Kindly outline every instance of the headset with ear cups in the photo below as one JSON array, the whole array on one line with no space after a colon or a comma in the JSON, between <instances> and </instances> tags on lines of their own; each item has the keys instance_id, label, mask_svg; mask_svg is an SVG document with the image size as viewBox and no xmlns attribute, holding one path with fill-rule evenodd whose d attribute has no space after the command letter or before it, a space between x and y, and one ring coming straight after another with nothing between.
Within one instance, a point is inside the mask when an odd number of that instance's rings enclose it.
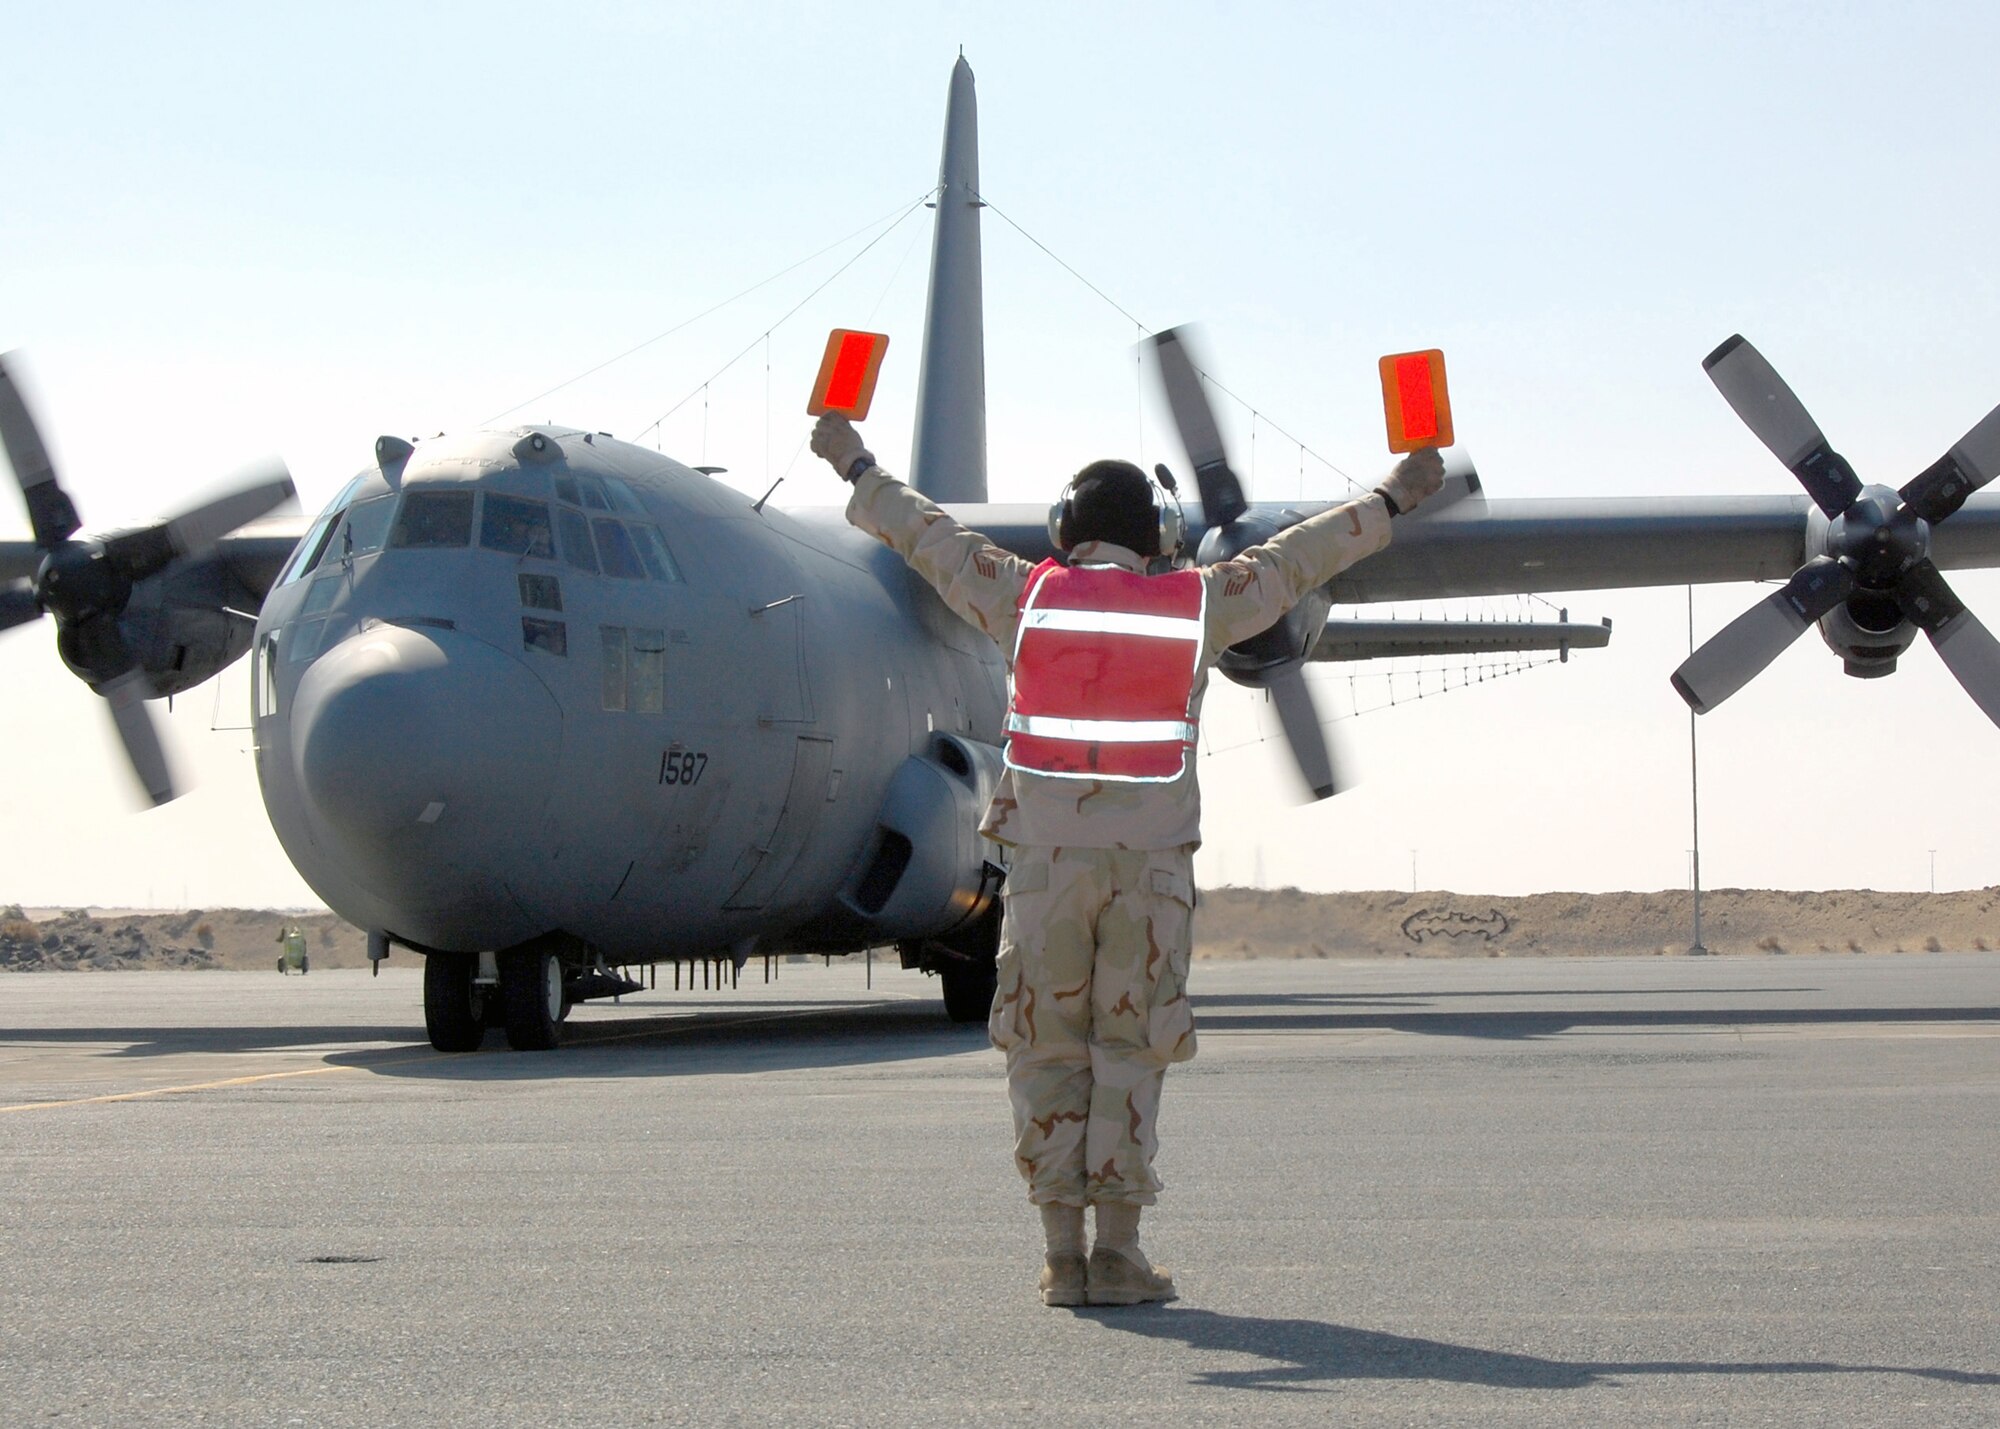
<instances>
[{"instance_id":1,"label":"headset with ear cups","mask_svg":"<svg viewBox=\"0 0 2000 1429\"><path fill-rule=\"evenodd\" d=\"M1148 481L1157 523L1157 556L1170 559L1177 554L1185 538L1186 519L1179 500L1176 483L1164 464L1156 464L1154 477ZM1074 481L1074 475L1049 509L1047 529L1051 545L1058 551L1067 552L1074 543L1066 538L1065 529L1070 518Z\"/></svg>"}]
</instances>

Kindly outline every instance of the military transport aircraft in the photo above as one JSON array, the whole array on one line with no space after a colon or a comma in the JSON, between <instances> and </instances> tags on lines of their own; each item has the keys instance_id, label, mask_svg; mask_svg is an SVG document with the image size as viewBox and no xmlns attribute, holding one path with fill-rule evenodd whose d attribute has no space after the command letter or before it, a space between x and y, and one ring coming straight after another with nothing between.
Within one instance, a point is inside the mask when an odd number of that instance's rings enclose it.
<instances>
[{"instance_id":1,"label":"military transport aircraft","mask_svg":"<svg viewBox=\"0 0 2000 1429\"><path fill-rule=\"evenodd\" d=\"M424 955L426 1027L440 1050L473 1049L494 1022L517 1049L554 1046L570 1003L632 989L619 967L786 951L842 953L895 944L907 965L938 973L953 1018L983 1018L991 994L1003 852L975 832L998 775L1006 690L1001 653L836 509L779 511L676 461L596 432L538 425L375 444L375 460L313 521L265 517L291 490L281 471L167 523L88 539L11 379L0 369L0 430L32 520L33 542L0 542L0 630L50 616L64 662L107 700L131 763L156 802L175 791L144 701L189 689L249 653L256 769L275 832L307 882L384 957L392 943ZM1921 629L1989 715L2000 721L2000 647L1953 597L1938 570L2000 564L2000 501L1966 496L2000 470L2000 410L1901 491L1861 484L1754 348L1734 338L1708 360L1723 395L1805 485L1804 497L1489 501L1469 467L1397 530L1396 540L1227 658L1225 675L1271 691L1307 780L1323 793L1336 781L1300 670L1305 661L1458 650L1601 646L1609 631L1583 623L1326 622L1333 604L1702 582L1790 579L1683 665L1675 680L1698 710L1717 704L1813 622L1852 675L1887 674ZM1037 560L1051 554L1044 511L986 503L979 203L972 72L960 58L949 87L911 481L1004 547ZM1316 510L1249 504L1231 473L1181 335L1164 334L1155 354L1202 498L1189 532L1205 561L1242 549Z\"/></svg>"}]
</instances>

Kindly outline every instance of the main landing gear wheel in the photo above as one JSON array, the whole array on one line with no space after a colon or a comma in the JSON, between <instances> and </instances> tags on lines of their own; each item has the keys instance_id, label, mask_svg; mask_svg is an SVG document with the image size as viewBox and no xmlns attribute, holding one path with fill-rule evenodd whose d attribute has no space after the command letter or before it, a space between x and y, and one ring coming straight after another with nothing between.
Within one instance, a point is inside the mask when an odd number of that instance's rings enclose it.
<instances>
[{"instance_id":1,"label":"main landing gear wheel","mask_svg":"<svg viewBox=\"0 0 2000 1429\"><path fill-rule=\"evenodd\" d=\"M433 1047L442 1052L469 1052L479 1049L486 1029L485 1018L486 989L476 984L478 954L467 953L431 952L425 956L424 1001L427 1034Z\"/></svg>"},{"instance_id":2,"label":"main landing gear wheel","mask_svg":"<svg viewBox=\"0 0 2000 1429\"><path fill-rule=\"evenodd\" d=\"M562 960L553 952L531 949L506 950L498 955L502 1012L508 1044L516 1050L546 1050L559 1045L564 1009Z\"/></svg>"},{"instance_id":3,"label":"main landing gear wheel","mask_svg":"<svg viewBox=\"0 0 2000 1429\"><path fill-rule=\"evenodd\" d=\"M997 966L992 960L952 958L939 968L939 977L946 1015L954 1024L984 1023L989 1017L997 986Z\"/></svg>"}]
</instances>

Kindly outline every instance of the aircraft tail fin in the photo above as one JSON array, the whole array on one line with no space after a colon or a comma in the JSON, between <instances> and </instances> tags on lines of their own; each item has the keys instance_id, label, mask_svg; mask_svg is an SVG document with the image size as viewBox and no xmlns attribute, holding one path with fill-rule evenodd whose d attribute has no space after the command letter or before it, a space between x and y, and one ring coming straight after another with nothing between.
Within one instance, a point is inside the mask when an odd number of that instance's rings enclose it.
<instances>
[{"instance_id":1,"label":"aircraft tail fin","mask_svg":"<svg viewBox=\"0 0 2000 1429\"><path fill-rule=\"evenodd\" d=\"M982 276L976 104L972 71L961 54L951 76L940 174L910 476L912 486L939 503L979 503L987 501Z\"/></svg>"}]
</instances>

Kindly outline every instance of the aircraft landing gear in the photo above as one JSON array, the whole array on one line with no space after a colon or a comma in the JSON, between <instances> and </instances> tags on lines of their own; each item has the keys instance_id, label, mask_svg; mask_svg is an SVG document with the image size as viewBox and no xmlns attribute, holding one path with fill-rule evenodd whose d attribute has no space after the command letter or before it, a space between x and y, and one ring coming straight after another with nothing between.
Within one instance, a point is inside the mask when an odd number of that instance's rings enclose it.
<instances>
[{"instance_id":1,"label":"aircraft landing gear","mask_svg":"<svg viewBox=\"0 0 2000 1429\"><path fill-rule=\"evenodd\" d=\"M1002 914L996 900L977 920L942 939L901 946L905 967L916 966L938 975L947 1019L957 1024L983 1023L988 1019L997 986L997 962Z\"/></svg>"},{"instance_id":2,"label":"aircraft landing gear","mask_svg":"<svg viewBox=\"0 0 2000 1429\"><path fill-rule=\"evenodd\" d=\"M485 1015L488 989L476 982L479 958L475 953L431 952L425 955L424 996L426 1028L432 1047L445 1052L469 1052L479 1049L486 1029Z\"/></svg>"},{"instance_id":3,"label":"aircraft landing gear","mask_svg":"<svg viewBox=\"0 0 2000 1429\"><path fill-rule=\"evenodd\" d=\"M565 1009L562 961L556 952L531 945L504 951L498 954L501 1008L508 1044L516 1050L547 1050L559 1045Z\"/></svg>"},{"instance_id":4,"label":"aircraft landing gear","mask_svg":"<svg viewBox=\"0 0 2000 1429\"><path fill-rule=\"evenodd\" d=\"M997 987L997 966L991 961L961 961L954 959L941 965L938 970L945 1011L950 1021L957 1024L983 1023L988 1019Z\"/></svg>"}]
</instances>

